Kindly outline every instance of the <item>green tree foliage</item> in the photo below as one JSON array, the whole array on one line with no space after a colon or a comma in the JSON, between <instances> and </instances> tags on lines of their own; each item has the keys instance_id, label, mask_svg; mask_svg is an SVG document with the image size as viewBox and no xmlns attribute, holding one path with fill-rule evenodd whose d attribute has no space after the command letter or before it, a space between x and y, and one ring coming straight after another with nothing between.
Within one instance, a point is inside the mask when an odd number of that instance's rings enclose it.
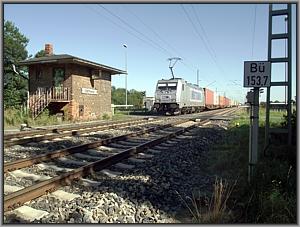
<instances>
[{"instance_id":1,"label":"green tree foliage","mask_svg":"<svg viewBox=\"0 0 300 227\"><path fill-rule=\"evenodd\" d=\"M143 108L143 98L145 95L145 91L141 92L134 89L132 89L128 91L128 105L134 105L135 108ZM116 105L124 105L125 103L125 89L123 88L117 88L113 86L112 87L112 103Z\"/></svg>"},{"instance_id":2,"label":"green tree foliage","mask_svg":"<svg viewBox=\"0 0 300 227\"><path fill-rule=\"evenodd\" d=\"M4 62L4 75L3 79L4 85L4 108L11 107L18 107L26 100L26 96L28 81L20 75L16 74L13 70L12 64L17 65L18 62L27 58L28 54L26 47L29 41L29 39L25 37L13 23L9 21L5 21L4 26L4 59L3 64ZM23 70L24 75L25 69L19 68L19 72Z\"/></svg>"},{"instance_id":3,"label":"green tree foliage","mask_svg":"<svg viewBox=\"0 0 300 227\"><path fill-rule=\"evenodd\" d=\"M37 52L34 57L37 58L46 56L46 54L45 50L41 50Z\"/></svg>"}]
</instances>

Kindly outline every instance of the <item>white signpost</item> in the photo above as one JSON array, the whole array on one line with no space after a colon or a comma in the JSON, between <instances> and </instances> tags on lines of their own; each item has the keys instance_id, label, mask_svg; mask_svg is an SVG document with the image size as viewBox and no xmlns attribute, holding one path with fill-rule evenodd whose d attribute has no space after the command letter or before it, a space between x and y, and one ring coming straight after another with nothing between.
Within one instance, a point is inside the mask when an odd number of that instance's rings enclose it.
<instances>
[{"instance_id":1,"label":"white signpost","mask_svg":"<svg viewBox=\"0 0 300 227\"><path fill-rule=\"evenodd\" d=\"M258 147L258 136L259 114L259 89L262 87L269 87L271 80L271 63L267 61L244 61L244 87L253 87L253 100L249 101L250 105L250 124L249 131L250 129L249 136L249 160L248 177L248 181L251 182L253 178L254 173L254 169L257 163Z\"/></svg>"},{"instance_id":2,"label":"white signpost","mask_svg":"<svg viewBox=\"0 0 300 227\"><path fill-rule=\"evenodd\" d=\"M271 78L271 63L267 61L245 61L244 64L244 87L258 87L256 88L264 87L268 87L270 86Z\"/></svg>"}]
</instances>

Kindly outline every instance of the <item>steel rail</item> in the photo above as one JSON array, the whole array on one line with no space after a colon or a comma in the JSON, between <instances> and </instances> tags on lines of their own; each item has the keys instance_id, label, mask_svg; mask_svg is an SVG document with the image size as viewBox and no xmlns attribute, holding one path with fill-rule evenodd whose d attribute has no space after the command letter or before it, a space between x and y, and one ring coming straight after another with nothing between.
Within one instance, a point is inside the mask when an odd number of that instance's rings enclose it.
<instances>
[{"instance_id":1,"label":"steel rail","mask_svg":"<svg viewBox=\"0 0 300 227\"><path fill-rule=\"evenodd\" d=\"M4 173L18 169L24 168L32 165L40 163L44 161L48 161L52 159L61 157L76 153L85 151L88 149L96 148L97 147L110 144L110 143L128 139L128 138L137 136L151 132L166 128L189 121L190 120L184 119L186 120L180 120L173 123L166 124L146 129L142 129L136 132L109 138L94 142L76 146L70 147L65 149L57 150L53 152L46 154L36 156L32 158L30 158L20 159L12 162L6 163L4 163L4 167L3 169Z\"/></svg>"},{"instance_id":2,"label":"steel rail","mask_svg":"<svg viewBox=\"0 0 300 227\"><path fill-rule=\"evenodd\" d=\"M85 150L94 148L105 145L132 137L140 135L160 129L161 129L177 124L175 123L171 124L165 124L167 125L153 127L149 129L143 129L136 132L131 133L124 135L109 138L94 142L81 145L74 146L67 148L59 150L54 151L50 153L46 154L39 155L32 158L28 158L20 159L15 161L4 163L4 165L3 172L6 173L10 171L27 167L36 164L40 163L44 161L48 161L52 159L66 156L72 154L85 151ZM218 114L224 114L230 112L229 110L222 110L221 112L215 113ZM178 124L188 121L188 120L180 120ZM190 120L194 120L196 118L191 118Z\"/></svg>"},{"instance_id":3,"label":"steel rail","mask_svg":"<svg viewBox=\"0 0 300 227\"><path fill-rule=\"evenodd\" d=\"M152 119L154 120L137 120L129 122L115 123L110 124L91 128L84 128L81 130L77 130L73 129L73 131L67 130L63 132L49 135L43 135L36 137L25 138L21 139L15 140L4 141L4 146L7 147L14 145L18 145L25 144L31 142L39 142L39 141L51 139L59 137L74 135L77 133L86 133L96 131L98 130L113 129L117 128L121 126L129 126L145 122L150 123L152 123L160 120L156 119Z\"/></svg>"},{"instance_id":4,"label":"steel rail","mask_svg":"<svg viewBox=\"0 0 300 227\"><path fill-rule=\"evenodd\" d=\"M196 127L196 125L203 124L205 121L196 123L194 125L179 129L174 132L169 133L158 138L134 147L127 149L124 151L119 153L97 161L91 163L56 177L41 182L26 188L10 194L4 197L4 212L12 209L23 204L28 201L36 198L45 194L49 192L55 191L57 187L71 184L71 181L80 177L83 177L97 171L101 170L119 162L136 154L154 146L185 132L186 131ZM209 122L209 119L205 120Z\"/></svg>"},{"instance_id":5,"label":"steel rail","mask_svg":"<svg viewBox=\"0 0 300 227\"><path fill-rule=\"evenodd\" d=\"M38 135L42 133L44 134L51 133L59 133L63 131L76 130L83 128L95 127L106 126L106 125L130 122L134 122L139 120L134 119L132 120L120 120L112 122L108 122L90 123L91 122L79 124L68 126L59 127L55 126L51 126L50 128L37 128L33 130L29 131L25 131L13 133L6 134L5 133L3 138L5 141L14 138L21 138L27 136L33 136ZM204 111L207 112L213 112L221 110L219 109L213 109L215 110ZM160 119L163 117L158 116L154 116L150 118ZM175 116L169 116L166 118L172 118ZM148 119L142 118L144 119L138 119L142 121ZM193 115L195 114L190 114Z\"/></svg>"},{"instance_id":6,"label":"steel rail","mask_svg":"<svg viewBox=\"0 0 300 227\"><path fill-rule=\"evenodd\" d=\"M30 131L26 131L18 132L14 133L4 134L4 140L8 140L14 138L21 138L25 136L31 136L38 135L42 133L46 134L47 133L58 133L63 131L72 130L76 130L81 128L98 127L113 124L123 123L128 122L133 122L138 120L136 119L132 119L134 120L122 120L106 122L90 123L85 123L73 125L56 127L54 126L50 128L46 128L35 129ZM147 120L144 118L142 119L137 119L140 120Z\"/></svg>"}]
</instances>

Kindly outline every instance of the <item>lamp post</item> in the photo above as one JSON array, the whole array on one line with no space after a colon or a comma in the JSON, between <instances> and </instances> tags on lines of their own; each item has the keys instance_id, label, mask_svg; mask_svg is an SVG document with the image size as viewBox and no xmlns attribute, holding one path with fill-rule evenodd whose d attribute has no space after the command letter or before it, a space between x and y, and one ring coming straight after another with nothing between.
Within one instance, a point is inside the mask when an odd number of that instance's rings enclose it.
<instances>
[{"instance_id":1,"label":"lamp post","mask_svg":"<svg viewBox=\"0 0 300 227\"><path fill-rule=\"evenodd\" d=\"M127 74L128 76L127 67L127 45L125 44L123 44L123 46L125 49L125 69L126 73L125 80L125 101L126 107L125 107L127 110Z\"/></svg>"}]
</instances>

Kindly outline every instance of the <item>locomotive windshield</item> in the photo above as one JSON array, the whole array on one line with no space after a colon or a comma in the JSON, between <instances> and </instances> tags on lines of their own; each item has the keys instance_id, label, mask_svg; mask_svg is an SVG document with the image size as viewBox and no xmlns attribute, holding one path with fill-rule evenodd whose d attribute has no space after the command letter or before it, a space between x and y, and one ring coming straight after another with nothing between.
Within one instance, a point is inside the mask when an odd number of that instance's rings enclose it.
<instances>
[{"instance_id":1,"label":"locomotive windshield","mask_svg":"<svg viewBox=\"0 0 300 227\"><path fill-rule=\"evenodd\" d=\"M177 86L177 83L158 83L157 88L160 90L176 90Z\"/></svg>"}]
</instances>

